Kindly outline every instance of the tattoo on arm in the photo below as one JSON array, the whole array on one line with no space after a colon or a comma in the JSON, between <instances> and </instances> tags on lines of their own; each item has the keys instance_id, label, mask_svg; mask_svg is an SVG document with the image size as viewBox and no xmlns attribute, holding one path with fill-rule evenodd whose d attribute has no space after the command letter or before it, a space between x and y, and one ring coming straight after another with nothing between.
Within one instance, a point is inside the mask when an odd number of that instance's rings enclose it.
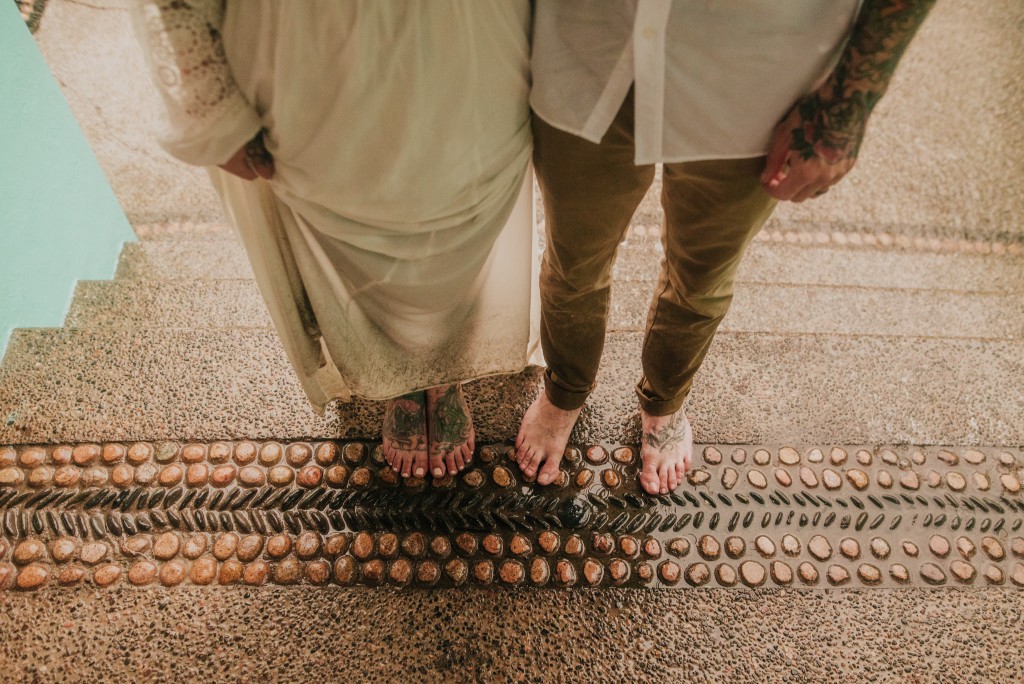
<instances>
[{"instance_id":1,"label":"tattoo on arm","mask_svg":"<svg viewBox=\"0 0 1024 684\"><path fill-rule=\"evenodd\" d=\"M689 426L682 411L681 410L672 416L671 420L665 425L650 433L643 434L643 440L645 444L659 450L663 450L671 448L683 441L685 439Z\"/></svg>"},{"instance_id":2,"label":"tattoo on arm","mask_svg":"<svg viewBox=\"0 0 1024 684\"><path fill-rule=\"evenodd\" d=\"M429 419L429 432L432 448L446 452L452 451L468 440L470 431L470 419L462 399L459 386L452 385L435 401Z\"/></svg>"},{"instance_id":3,"label":"tattoo on arm","mask_svg":"<svg viewBox=\"0 0 1024 684\"><path fill-rule=\"evenodd\" d=\"M426 398L423 392L403 396L394 400L386 412L382 431L384 438L393 440L401 450L409 451L423 448L426 438Z\"/></svg>"},{"instance_id":4,"label":"tattoo on arm","mask_svg":"<svg viewBox=\"0 0 1024 684\"><path fill-rule=\"evenodd\" d=\"M917 30L934 4L936 0L864 0L849 41L835 69L824 86L801 100L797 105L801 124L792 131L792 149L806 159L817 156L830 164L856 158L864 134L867 118L886 90L898 63Z\"/></svg>"}]
</instances>

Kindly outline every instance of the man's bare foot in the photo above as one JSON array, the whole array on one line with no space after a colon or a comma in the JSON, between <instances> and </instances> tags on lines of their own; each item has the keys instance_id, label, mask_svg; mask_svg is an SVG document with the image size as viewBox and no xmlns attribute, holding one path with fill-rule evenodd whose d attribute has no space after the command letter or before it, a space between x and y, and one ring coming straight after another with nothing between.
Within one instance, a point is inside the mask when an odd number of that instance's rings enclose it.
<instances>
[{"instance_id":1,"label":"man's bare foot","mask_svg":"<svg viewBox=\"0 0 1024 684\"><path fill-rule=\"evenodd\" d=\"M542 485L550 484L558 476L560 462L567 445L570 434L582 409L564 410L553 405L543 391L527 410L516 440L516 452L515 459L526 476L530 478L537 476L537 482Z\"/></svg>"},{"instance_id":2,"label":"man's bare foot","mask_svg":"<svg viewBox=\"0 0 1024 684\"><path fill-rule=\"evenodd\" d=\"M469 408L465 401L461 384L457 384L426 390L429 444L429 464L431 473L436 477L443 477L447 468L448 474L455 475L466 467L471 461L475 445L475 433Z\"/></svg>"},{"instance_id":3,"label":"man's bare foot","mask_svg":"<svg viewBox=\"0 0 1024 684\"><path fill-rule=\"evenodd\" d=\"M652 495L665 494L675 489L683 479L692 462L693 442L691 427L683 409L667 416L652 416L642 411L642 441L641 456L643 464L640 480L641 485L645 491Z\"/></svg>"},{"instance_id":4,"label":"man's bare foot","mask_svg":"<svg viewBox=\"0 0 1024 684\"><path fill-rule=\"evenodd\" d=\"M400 473L402 477L421 477L425 476L427 464L427 448L426 397L423 392L417 392L387 401L382 432L382 443L385 459L395 472Z\"/></svg>"}]
</instances>

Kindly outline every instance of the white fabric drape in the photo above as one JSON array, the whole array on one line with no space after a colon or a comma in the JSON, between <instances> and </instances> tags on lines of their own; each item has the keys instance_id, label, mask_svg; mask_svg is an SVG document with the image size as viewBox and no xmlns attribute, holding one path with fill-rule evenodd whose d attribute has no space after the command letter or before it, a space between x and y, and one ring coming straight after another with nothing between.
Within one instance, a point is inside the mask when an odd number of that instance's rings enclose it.
<instances>
[{"instance_id":1,"label":"white fabric drape","mask_svg":"<svg viewBox=\"0 0 1024 684\"><path fill-rule=\"evenodd\" d=\"M167 112L158 138L166 151L188 163L210 166L222 163L262 128L276 167L274 180L248 182L211 167L212 181L247 251L268 309L311 403L320 412L331 398L383 399L428 387L523 369L537 345L532 185L526 172L529 158L528 61L529 3L525 0L348 1L280 0L139 0L134 13L137 30Z\"/></svg>"}]
</instances>

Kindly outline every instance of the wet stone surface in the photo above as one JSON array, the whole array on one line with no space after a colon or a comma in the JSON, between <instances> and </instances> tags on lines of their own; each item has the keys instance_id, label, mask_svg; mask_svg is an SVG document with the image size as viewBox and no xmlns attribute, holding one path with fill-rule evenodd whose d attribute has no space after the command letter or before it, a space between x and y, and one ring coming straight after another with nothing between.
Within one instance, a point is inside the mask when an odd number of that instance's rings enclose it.
<instances>
[{"instance_id":1,"label":"wet stone surface","mask_svg":"<svg viewBox=\"0 0 1024 684\"><path fill-rule=\"evenodd\" d=\"M903 447L702 447L702 461L675 493L651 497L639 489L637 447L612 445L570 446L558 484L543 488L523 478L504 444L482 445L471 468L455 477L402 480L381 464L378 445L359 442L244 442L0 446L0 585L29 591L45 585L156 586L247 584L408 586L717 587L839 587L980 585L1011 588L1024 584L1024 502L1013 488L1024 460L1017 452Z\"/></svg>"}]
</instances>

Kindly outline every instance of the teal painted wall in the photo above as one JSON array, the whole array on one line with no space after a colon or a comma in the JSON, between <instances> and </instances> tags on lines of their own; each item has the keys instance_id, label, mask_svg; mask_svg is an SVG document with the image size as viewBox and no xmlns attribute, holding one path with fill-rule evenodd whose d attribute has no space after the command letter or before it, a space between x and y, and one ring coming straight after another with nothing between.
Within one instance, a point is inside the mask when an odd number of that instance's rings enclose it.
<instances>
[{"instance_id":1,"label":"teal painted wall","mask_svg":"<svg viewBox=\"0 0 1024 684\"><path fill-rule=\"evenodd\" d=\"M0 356L14 327L48 327L61 325L77 279L108 279L113 272L121 243L135 239L131 228L83 134L13 2L0 0Z\"/></svg>"}]
</instances>

